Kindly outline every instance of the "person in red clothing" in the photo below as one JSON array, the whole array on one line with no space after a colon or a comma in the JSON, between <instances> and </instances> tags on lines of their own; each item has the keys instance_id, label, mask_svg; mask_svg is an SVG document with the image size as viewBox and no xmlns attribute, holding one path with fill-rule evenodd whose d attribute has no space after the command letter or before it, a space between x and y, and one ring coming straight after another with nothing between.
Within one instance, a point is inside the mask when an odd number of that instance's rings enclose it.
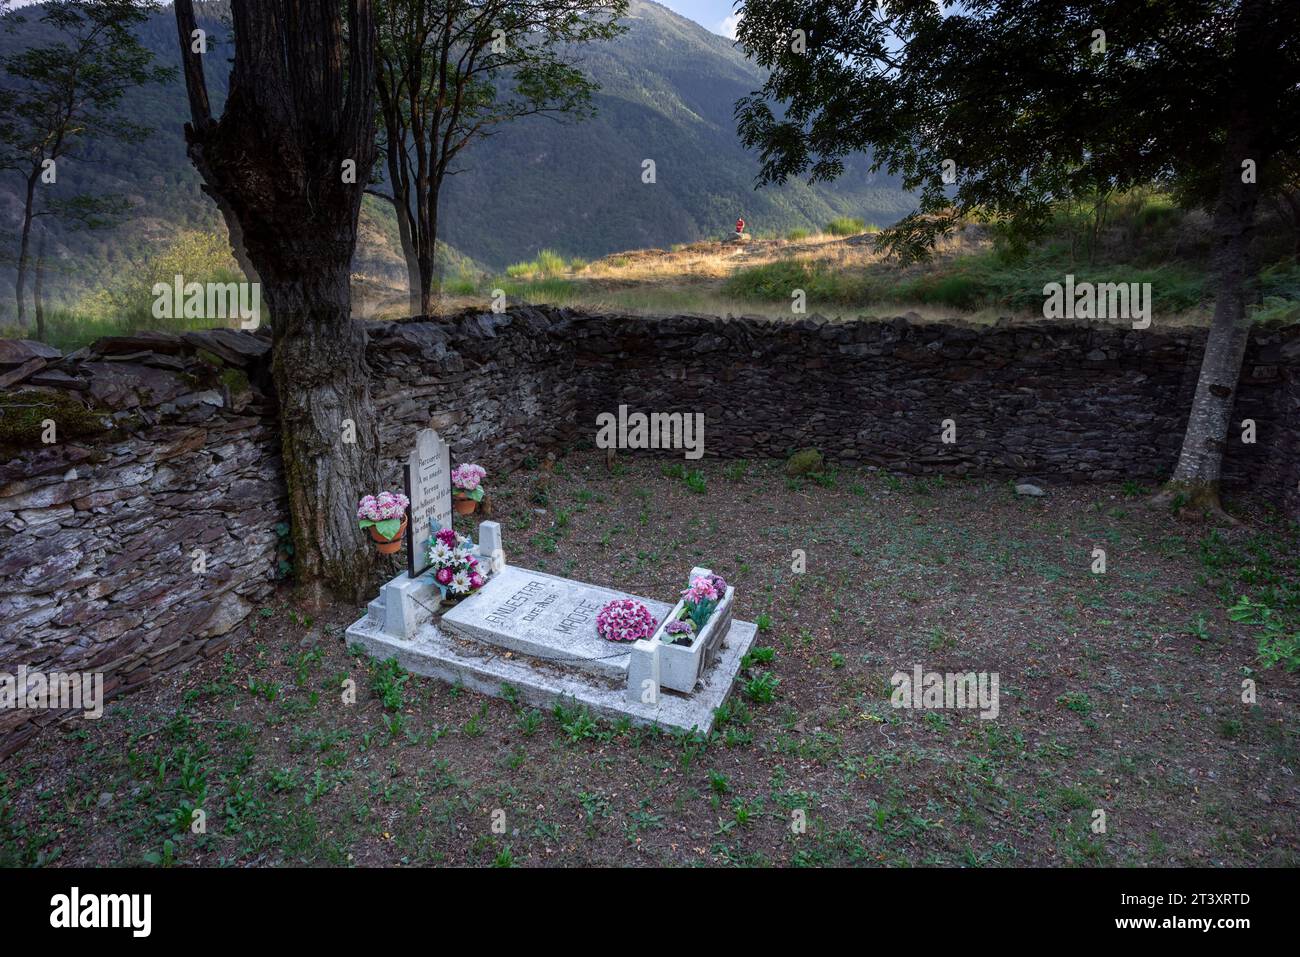
<instances>
[{"instance_id":1,"label":"person in red clothing","mask_svg":"<svg viewBox=\"0 0 1300 957\"><path fill-rule=\"evenodd\" d=\"M745 224L744 218L738 218L737 223L736 221L735 231L738 236L743 235Z\"/></svg>"}]
</instances>

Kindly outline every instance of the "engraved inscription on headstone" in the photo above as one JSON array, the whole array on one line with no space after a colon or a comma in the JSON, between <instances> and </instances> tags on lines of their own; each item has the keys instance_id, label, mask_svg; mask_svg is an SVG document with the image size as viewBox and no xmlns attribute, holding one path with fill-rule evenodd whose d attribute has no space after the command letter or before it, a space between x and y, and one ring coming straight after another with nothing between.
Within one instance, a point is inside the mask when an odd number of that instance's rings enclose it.
<instances>
[{"instance_id":1,"label":"engraved inscription on headstone","mask_svg":"<svg viewBox=\"0 0 1300 957\"><path fill-rule=\"evenodd\" d=\"M449 447L433 429L423 429L417 434L414 448L405 467L406 490L410 501L410 517L407 537L408 547L408 574L413 578L424 572L429 566L428 543L436 528L452 527L452 518Z\"/></svg>"},{"instance_id":2,"label":"engraved inscription on headstone","mask_svg":"<svg viewBox=\"0 0 1300 957\"><path fill-rule=\"evenodd\" d=\"M508 565L477 594L445 613L440 621L443 629L551 662L576 666L593 672L614 677L625 674L629 646L608 642L598 636L595 623L599 611L610 599L626 597L625 593ZM671 605L640 598L659 620L671 610Z\"/></svg>"}]
</instances>

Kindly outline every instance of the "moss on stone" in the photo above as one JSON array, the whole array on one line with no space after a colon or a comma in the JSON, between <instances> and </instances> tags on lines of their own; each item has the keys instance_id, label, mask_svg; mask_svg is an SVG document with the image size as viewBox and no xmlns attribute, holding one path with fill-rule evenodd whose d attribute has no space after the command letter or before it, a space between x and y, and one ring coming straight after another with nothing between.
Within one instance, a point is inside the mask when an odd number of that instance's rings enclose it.
<instances>
[{"instance_id":1,"label":"moss on stone","mask_svg":"<svg viewBox=\"0 0 1300 957\"><path fill-rule=\"evenodd\" d=\"M785 467L786 476L795 477L818 471L823 467L823 456L817 449L804 449L795 452L787 460Z\"/></svg>"},{"instance_id":2,"label":"moss on stone","mask_svg":"<svg viewBox=\"0 0 1300 957\"><path fill-rule=\"evenodd\" d=\"M227 367L219 375L220 382L227 387L231 396L241 395L251 389L250 380L243 370L233 367Z\"/></svg>"},{"instance_id":3,"label":"moss on stone","mask_svg":"<svg viewBox=\"0 0 1300 957\"><path fill-rule=\"evenodd\" d=\"M56 427L56 435L59 440L106 432L101 413L88 409L78 400L65 392L25 389L14 393L0 394L0 445L11 447L41 446L45 420L53 420Z\"/></svg>"}]
</instances>

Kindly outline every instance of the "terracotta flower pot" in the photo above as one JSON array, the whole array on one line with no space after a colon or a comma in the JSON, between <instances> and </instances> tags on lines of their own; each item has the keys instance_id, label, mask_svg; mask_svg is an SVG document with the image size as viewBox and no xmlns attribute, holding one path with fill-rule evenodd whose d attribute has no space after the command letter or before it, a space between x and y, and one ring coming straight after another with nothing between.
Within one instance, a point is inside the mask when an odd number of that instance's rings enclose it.
<instances>
[{"instance_id":1,"label":"terracotta flower pot","mask_svg":"<svg viewBox=\"0 0 1300 957\"><path fill-rule=\"evenodd\" d=\"M404 516L397 532L391 540L384 539L378 532L375 526L370 526L369 531L372 538L376 544L376 550L379 554L388 555L396 553L400 548L407 525L407 520Z\"/></svg>"},{"instance_id":2,"label":"terracotta flower pot","mask_svg":"<svg viewBox=\"0 0 1300 957\"><path fill-rule=\"evenodd\" d=\"M479 503L465 493L456 491L453 495L453 507L456 514L461 515L466 515L473 514L476 510Z\"/></svg>"}]
</instances>

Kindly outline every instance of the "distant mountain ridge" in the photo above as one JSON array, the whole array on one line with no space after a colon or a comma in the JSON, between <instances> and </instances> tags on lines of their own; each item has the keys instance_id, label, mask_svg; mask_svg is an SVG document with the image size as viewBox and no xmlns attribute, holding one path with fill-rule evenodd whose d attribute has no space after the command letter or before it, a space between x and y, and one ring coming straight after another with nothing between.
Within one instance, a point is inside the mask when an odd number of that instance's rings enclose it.
<instances>
[{"instance_id":1,"label":"distant mountain ridge","mask_svg":"<svg viewBox=\"0 0 1300 957\"><path fill-rule=\"evenodd\" d=\"M582 51L583 66L600 83L595 118L580 123L530 117L467 149L463 171L447 179L440 218L445 243L492 270L533 256L544 247L587 259L627 249L669 245L725 234L740 215L756 230L773 232L821 226L835 216L850 215L885 224L910 211L914 203L889 177L869 177L862 162L835 184L812 187L802 183L754 191L757 160L738 145L732 115L735 99L761 85L762 73L727 40L649 0L632 0L623 37ZM54 298L68 299L130 268L180 229L225 229L185 155L182 129L189 113L180 75L169 84L133 90L122 110L155 130L146 143L132 146L110 141L91 141L60 166L57 194L93 191L125 193L136 206L130 221L113 231L77 234L51 222ZM368 197L355 272L380 285L402 285L405 277L392 212L383 201ZM206 69L215 110L224 100L228 82L227 3L199 3L200 22L216 41ZM13 174L0 174L0 280L11 289L21 183ZM141 28L140 39L164 65L179 65L173 12L167 7ZM12 51L36 30L37 7L26 7L27 23L13 33L0 32L0 51ZM643 160L655 162L656 183L642 183ZM13 297L2 288L0 302Z\"/></svg>"}]
</instances>

